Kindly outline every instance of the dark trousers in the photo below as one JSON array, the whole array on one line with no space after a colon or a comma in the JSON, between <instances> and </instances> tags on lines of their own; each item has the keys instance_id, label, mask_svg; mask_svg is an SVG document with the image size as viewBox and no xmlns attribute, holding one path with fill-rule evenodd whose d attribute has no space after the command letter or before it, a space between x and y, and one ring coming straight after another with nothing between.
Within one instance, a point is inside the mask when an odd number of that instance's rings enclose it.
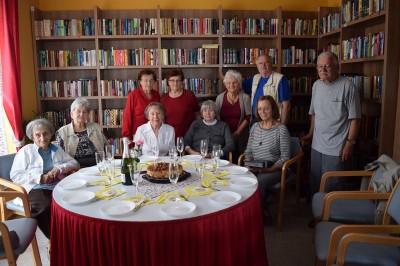
<instances>
[{"instance_id":1,"label":"dark trousers","mask_svg":"<svg viewBox=\"0 0 400 266\"><path fill-rule=\"evenodd\" d=\"M50 227L52 194L52 190L42 189L32 189L28 194L32 218L34 218L37 220L39 228L48 239L50 239L50 235L51 229Z\"/></svg>"}]
</instances>

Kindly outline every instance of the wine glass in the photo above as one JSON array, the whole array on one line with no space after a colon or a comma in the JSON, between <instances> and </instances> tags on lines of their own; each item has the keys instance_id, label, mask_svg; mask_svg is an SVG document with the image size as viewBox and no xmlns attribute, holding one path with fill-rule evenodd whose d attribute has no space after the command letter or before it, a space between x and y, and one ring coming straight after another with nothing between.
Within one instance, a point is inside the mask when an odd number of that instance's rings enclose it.
<instances>
[{"instance_id":1,"label":"wine glass","mask_svg":"<svg viewBox=\"0 0 400 266\"><path fill-rule=\"evenodd\" d=\"M195 157L195 166L196 172L200 175L200 179L202 179L204 175L205 162L204 161L205 159L204 158L199 156L200 157Z\"/></svg>"},{"instance_id":2,"label":"wine glass","mask_svg":"<svg viewBox=\"0 0 400 266\"><path fill-rule=\"evenodd\" d=\"M114 176L114 166L111 161L106 161L106 166L107 176L109 180L109 185L111 188L112 184L112 180Z\"/></svg>"},{"instance_id":3,"label":"wine glass","mask_svg":"<svg viewBox=\"0 0 400 266\"><path fill-rule=\"evenodd\" d=\"M201 155L205 158L208 152L208 140L206 139L202 139L200 145L200 151Z\"/></svg>"},{"instance_id":4,"label":"wine glass","mask_svg":"<svg viewBox=\"0 0 400 266\"><path fill-rule=\"evenodd\" d=\"M217 174L220 163L220 158L222 153L221 146L220 144L217 144L213 145L212 155L213 157L213 161L215 165L215 171Z\"/></svg>"},{"instance_id":5,"label":"wine glass","mask_svg":"<svg viewBox=\"0 0 400 266\"><path fill-rule=\"evenodd\" d=\"M170 162L169 165L169 179L171 183L176 185L179 179L179 164L176 162ZM176 201L180 200L180 198L174 197L170 197L169 201Z\"/></svg>"},{"instance_id":6,"label":"wine glass","mask_svg":"<svg viewBox=\"0 0 400 266\"><path fill-rule=\"evenodd\" d=\"M182 153L184 149L184 142L183 137L177 137L177 141L176 145L177 149L180 154L180 159L182 159Z\"/></svg>"},{"instance_id":7,"label":"wine glass","mask_svg":"<svg viewBox=\"0 0 400 266\"><path fill-rule=\"evenodd\" d=\"M135 187L135 197L138 193L139 177L139 167L138 163L133 163L128 165L130 174L130 177L132 181L132 183Z\"/></svg>"},{"instance_id":8,"label":"wine glass","mask_svg":"<svg viewBox=\"0 0 400 266\"><path fill-rule=\"evenodd\" d=\"M105 163L104 158L105 156L104 151L96 151L95 154L96 163L98 168L100 172L101 175L104 172L105 168Z\"/></svg>"},{"instance_id":9,"label":"wine glass","mask_svg":"<svg viewBox=\"0 0 400 266\"><path fill-rule=\"evenodd\" d=\"M112 161L114 158L114 146L112 145L106 145L105 148L105 157L107 161L112 162Z\"/></svg>"}]
</instances>

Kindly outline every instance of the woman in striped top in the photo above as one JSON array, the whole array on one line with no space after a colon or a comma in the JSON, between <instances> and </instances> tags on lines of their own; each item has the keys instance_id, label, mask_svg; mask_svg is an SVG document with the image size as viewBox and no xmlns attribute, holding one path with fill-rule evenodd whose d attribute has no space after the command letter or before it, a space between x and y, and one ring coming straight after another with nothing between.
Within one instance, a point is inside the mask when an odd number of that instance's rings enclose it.
<instances>
[{"instance_id":1,"label":"woman in striped top","mask_svg":"<svg viewBox=\"0 0 400 266\"><path fill-rule=\"evenodd\" d=\"M264 215L265 221L269 220L266 202L267 189L280 181L281 169L286 160L290 160L290 135L286 126L278 122L279 117L279 109L274 99L269 95L267 96L260 96L258 99L256 109L257 110L256 117L259 122L255 123L251 128L247 147L244 153L245 161L254 160L271 161L275 163L270 167L264 168L249 168L256 176L258 180L263 208L265 210Z\"/></svg>"}]
</instances>

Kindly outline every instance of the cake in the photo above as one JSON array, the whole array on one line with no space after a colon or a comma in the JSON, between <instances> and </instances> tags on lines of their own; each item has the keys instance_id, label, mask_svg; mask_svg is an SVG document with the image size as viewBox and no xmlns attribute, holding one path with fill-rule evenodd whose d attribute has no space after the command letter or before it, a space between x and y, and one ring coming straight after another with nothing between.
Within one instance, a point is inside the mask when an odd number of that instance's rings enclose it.
<instances>
[{"instance_id":1,"label":"cake","mask_svg":"<svg viewBox=\"0 0 400 266\"><path fill-rule=\"evenodd\" d=\"M154 164L150 164L147 168L147 175L152 178L157 179L169 179L169 163L163 162L158 162ZM179 163L179 176L182 176L183 170L182 164L181 166Z\"/></svg>"}]
</instances>

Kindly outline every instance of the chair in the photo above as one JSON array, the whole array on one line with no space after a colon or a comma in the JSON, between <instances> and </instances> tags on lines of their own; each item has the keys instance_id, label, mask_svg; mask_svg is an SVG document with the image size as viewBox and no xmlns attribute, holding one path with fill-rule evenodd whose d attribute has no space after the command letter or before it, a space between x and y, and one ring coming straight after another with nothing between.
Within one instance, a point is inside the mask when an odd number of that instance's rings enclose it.
<instances>
[{"instance_id":1,"label":"chair","mask_svg":"<svg viewBox=\"0 0 400 266\"><path fill-rule=\"evenodd\" d=\"M282 231L282 222L283 218L282 216L285 197L285 192L287 184L291 183L296 180L296 205L298 212L300 209L300 181L301 161L304 156L304 153L301 148L300 141L298 137L290 137L291 155L289 160L285 162L282 168L281 177L281 181L276 184L269 189L275 192L279 191L279 204L277 226L277 231ZM238 165L243 166L244 160L244 156L245 155L241 154L238 160ZM290 169L292 165L295 165L295 169Z\"/></svg>"},{"instance_id":2,"label":"chair","mask_svg":"<svg viewBox=\"0 0 400 266\"><path fill-rule=\"evenodd\" d=\"M23 253L29 244L31 245L33 252L34 260L36 265L41 265L41 262L39 250L35 234L37 226L36 220L31 218L28 196L24 188L10 181L10 171L15 155L16 154L8 154L10 155L0 156L0 200L1 216L0 229L3 239L5 249L4 252L0 252L0 258L7 257L9 265L15 265L15 261L19 255ZM15 249L11 249L8 232L12 230L16 231L20 239L19 246ZM11 200L17 197L21 198L23 206L16 205ZM16 215L25 217L12 220L7 220L11 217Z\"/></svg>"},{"instance_id":3,"label":"chair","mask_svg":"<svg viewBox=\"0 0 400 266\"><path fill-rule=\"evenodd\" d=\"M335 263L339 265L400 265L400 211L400 182L398 181L391 193L376 193L368 191L359 191L349 192L343 191L332 193L331 197L353 199L360 199L369 200L373 199L382 200L388 199L388 203L386 207L382 224L378 225L345 225L335 222L331 222L324 220L317 224L315 232L315 239L316 265L326 262L326 265L331 265Z\"/></svg>"},{"instance_id":4,"label":"chair","mask_svg":"<svg viewBox=\"0 0 400 266\"><path fill-rule=\"evenodd\" d=\"M382 170L378 168L374 171L334 171L325 173L321 179L320 191L313 196L312 203L312 211L316 222L322 219L322 215L324 212L326 216L323 220L327 220L341 223L356 224L370 224L374 223L375 217L374 213L375 205L373 201L363 200L353 200L341 199L333 201L331 205L327 205L325 200L329 193L325 192L326 184L329 178L336 177L343 178L366 177L371 177L369 182L368 191L372 190L371 185L373 181L376 181L382 178Z\"/></svg>"},{"instance_id":5,"label":"chair","mask_svg":"<svg viewBox=\"0 0 400 266\"><path fill-rule=\"evenodd\" d=\"M0 191L7 190L11 190L18 191L25 194L25 189L18 185L13 183L10 178L10 173L14 158L16 154L7 154L9 155L0 156ZM25 216L24 208L18 205L13 202L13 198L9 197L0 197L0 218L2 222L14 215Z\"/></svg>"}]
</instances>

